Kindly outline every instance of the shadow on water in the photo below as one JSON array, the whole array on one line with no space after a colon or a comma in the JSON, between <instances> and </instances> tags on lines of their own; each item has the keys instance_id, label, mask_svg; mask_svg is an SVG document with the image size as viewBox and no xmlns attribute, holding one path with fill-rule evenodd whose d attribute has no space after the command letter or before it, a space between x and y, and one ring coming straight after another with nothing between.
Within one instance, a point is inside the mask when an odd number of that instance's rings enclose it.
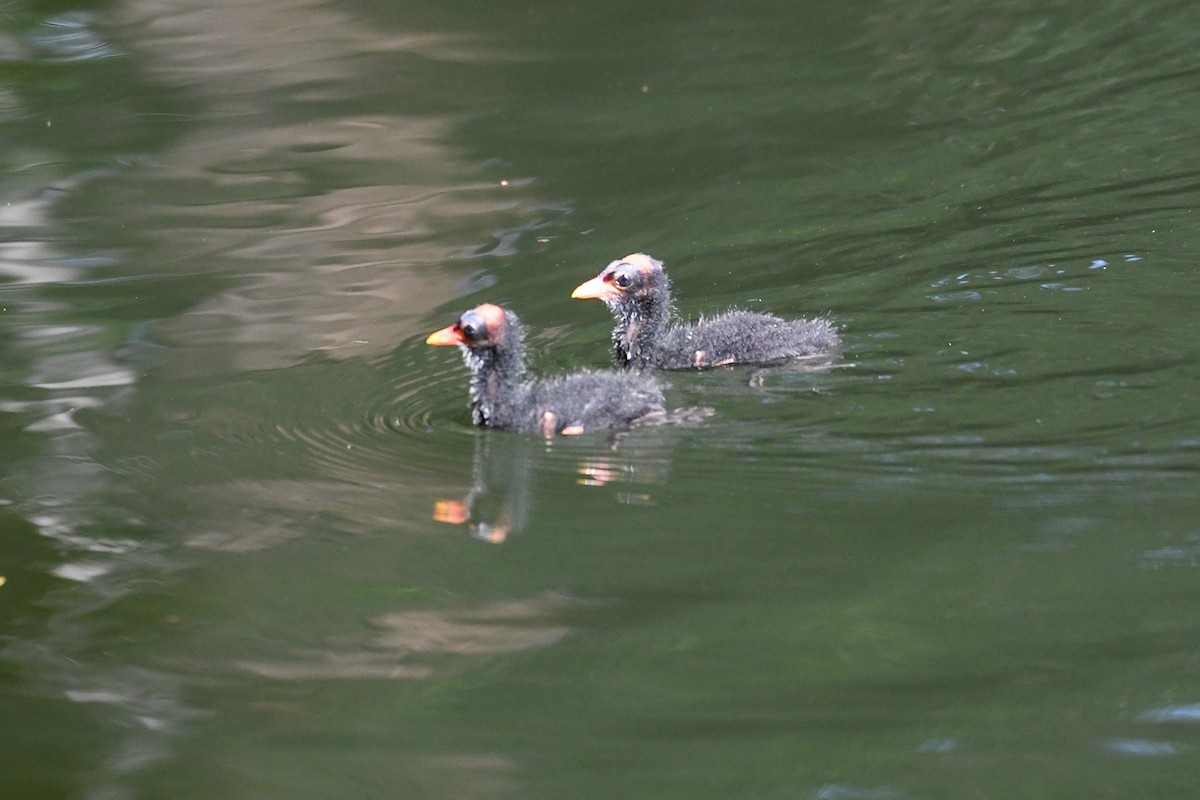
<instances>
[{"instance_id":1,"label":"shadow on water","mask_svg":"<svg viewBox=\"0 0 1200 800\"><path fill-rule=\"evenodd\" d=\"M1189 4L1012 3L987 9L932 2L798 10L784 3L730 11L641 6L364 7L356 2L192 5L133 1L65 12L18 5L0 21L0 200L0 741L5 742L4 794L26 797L642 797L1183 796L1194 793L1197 471L1195 264L1196 12ZM569 300L570 289L611 259L641 249L666 259L685 317L733 306L837 319L847 344L838 365L670 374L670 405L714 409L703 423L549 442L470 428L462 366L420 342L437 320L483 300L511 303L531 325L538 373L604 364L610 321L602 308Z\"/></svg>"}]
</instances>

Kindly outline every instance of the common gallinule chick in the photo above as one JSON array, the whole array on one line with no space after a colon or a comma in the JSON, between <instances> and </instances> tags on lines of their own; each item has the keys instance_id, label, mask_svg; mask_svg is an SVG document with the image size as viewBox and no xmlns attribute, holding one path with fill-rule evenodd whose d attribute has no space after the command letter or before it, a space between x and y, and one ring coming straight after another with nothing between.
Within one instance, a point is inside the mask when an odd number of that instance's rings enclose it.
<instances>
[{"instance_id":1,"label":"common gallinule chick","mask_svg":"<svg viewBox=\"0 0 1200 800\"><path fill-rule=\"evenodd\" d=\"M610 263L599 275L577 287L572 294L573 299L602 299L618 320L612 336L614 360L618 366L667 369L700 368L737 363L761 363L826 353L839 343L836 327L825 318L785 320L773 315L735 310L692 323L677 323L670 293L670 282L661 262L644 253L636 253Z\"/></svg>"},{"instance_id":2,"label":"common gallinule chick","mask_svg":"<svg viewBox=\"0 0 1200 800\"><path fill-rule=\"evenodd\" d=\"M431 345L458 345L465 363L472 373L469 395L473 422L478 426L551 436L557 434L576 434L603 429L623 428L664 413L664 398L658 383L650 376L613 372L583 371L553 378L527 379L525 373L524 340L523 327L514 313L494 304L483 304L463 313L456 323L429 335L425 342Z\"/></svg>"}]
</instances>

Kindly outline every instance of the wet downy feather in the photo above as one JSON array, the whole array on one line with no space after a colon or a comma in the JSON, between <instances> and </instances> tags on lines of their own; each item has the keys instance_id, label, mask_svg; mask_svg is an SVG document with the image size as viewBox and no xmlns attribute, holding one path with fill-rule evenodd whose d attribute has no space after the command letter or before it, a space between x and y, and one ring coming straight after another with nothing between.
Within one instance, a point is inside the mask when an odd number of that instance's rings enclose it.
<instances>
[{"instance_id":1,"label":"wet downy feather","mask_svg":"<svg viewBox=\"0 0 1200 800\"><path fill-rule=\"evenodd\" d=\"M836 327L826 318L785 320L773 315L737 310L687 323L679 322L673 306L670 281L661 262L645 254L636 253L610 263L599 275L576 288L571 297L603 300L617 320L612 336L614 362L619 366L668 369L699 368L736 363L763 363L830 353L840 342Z\"/></svg>"},{"instance_id":2,"label":"wet downy feather","mask_svg":"<svg viewBox=\"0 0 1200 800\"><path fill-rule=\"evenodd\" d=\"M515 313L492 304L484 304L464 313L454 325L431 334L426 341L431 344L460 346L465 364L472 373L469 394L473 422L479 426L546 435L580 433L596 430L623 428L664 414L664 399L661 389L652 376L587 370L555 377L539 378L527 376L524 352L524 329Z\"/></svg>"}]
</instances>

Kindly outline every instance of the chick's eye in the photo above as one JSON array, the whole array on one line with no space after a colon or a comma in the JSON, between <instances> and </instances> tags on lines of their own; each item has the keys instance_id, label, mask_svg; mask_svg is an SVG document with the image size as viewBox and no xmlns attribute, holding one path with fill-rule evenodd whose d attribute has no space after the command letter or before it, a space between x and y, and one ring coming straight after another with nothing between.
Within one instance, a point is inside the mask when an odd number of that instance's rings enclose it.
<instances>
[{"instance_id":1,"label":"chick's eye","mask_svg":"<svg viewBox=\"0 0 1200 800\"><path fill-rule=\"evenodd\" d=\"M465 336L472 339L476 333L476 328L474 324L471 323L459 324L459 331Z\"/></svg>"},{"instance_id":2,"label":"chick's eye","mask_svg":"<svg viewBox=\"0 0 1200 800\"><path fill-rule=\"evenodd\" d=\"M613 283L619 288L625 289L631 285L632 280L629 274L625 273L617 273L613 279Z\"/></svg>"}]
</instances>

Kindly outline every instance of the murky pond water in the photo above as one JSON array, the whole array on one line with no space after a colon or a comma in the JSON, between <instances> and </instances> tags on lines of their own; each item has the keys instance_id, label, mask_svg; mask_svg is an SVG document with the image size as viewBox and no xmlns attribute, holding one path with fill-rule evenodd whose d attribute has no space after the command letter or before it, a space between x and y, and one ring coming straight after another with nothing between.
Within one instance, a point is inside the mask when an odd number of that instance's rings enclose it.
<instances>
[{"instance_id":1,"label":"murky pond water","mask_svg":"<svg viewBox=\"0 0 1200 800\"><path fill-rule=\"evenodd\" d=\"M550 797L813 798L1194 796L1200 740L1200 437L1197 290L1200 12L1189 3L850 3L833 8L516 4L375 7L348 1L209 5L127 0L90 6L14 5L2 19L0 317L0 789L9 797ZM610 319L599 303L570 300L571 289L612 259L639 250L665 259L687 316L735 306L837 319L845 344L835 365L668 374L669 405L712 410L682 424L548 441L471 428L462 362L423 337L480 301L508 303L528 325L538 372L606 364Z\"/></svg>"}]
</instances>

